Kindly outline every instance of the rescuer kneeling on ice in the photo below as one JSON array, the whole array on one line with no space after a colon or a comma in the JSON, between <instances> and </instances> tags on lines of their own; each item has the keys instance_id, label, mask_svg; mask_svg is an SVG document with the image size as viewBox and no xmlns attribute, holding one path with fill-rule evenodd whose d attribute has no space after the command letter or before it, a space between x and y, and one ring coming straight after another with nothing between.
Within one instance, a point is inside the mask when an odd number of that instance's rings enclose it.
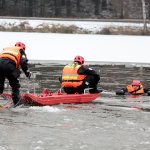
<instances>
[{"instance_id":1,"label":"rescuer kneeling on ice","mask_svg":"<svg viewBox=\"0 0 150 150\"><path fill-rule=\"evenodd\" d=\"M81 56L76 56L74 59L73 63L67 65L63 68L61 77L59 79L60 83L61 81L61 86L67 94L69 94L80 93L78 94L84 93L84 89L86 88L90 88L89 92L92 93L97 93L101 92L101 91L97 89L97 85L100 79L100 77L98 73L91 68L87 67L89 66L84 65L84 58Z\"/></svg>"}]
</instances>

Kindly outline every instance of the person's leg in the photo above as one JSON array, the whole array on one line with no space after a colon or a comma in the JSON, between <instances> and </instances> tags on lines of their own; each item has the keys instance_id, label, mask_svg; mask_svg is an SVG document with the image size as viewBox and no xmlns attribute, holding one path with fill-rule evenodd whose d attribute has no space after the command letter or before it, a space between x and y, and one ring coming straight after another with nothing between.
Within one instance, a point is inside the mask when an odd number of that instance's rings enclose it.
<instances>
[{"instance_id":1,"label":"person's leg","mask_svg":"<svg viewBox=\"0 0 150 150\"><path fill-rule=\"evenodd\" d=\"M88 91L91 93L99 93L98 88L97 90L97 85L100 79L95 77L91 75L88 75L85 79L84 83L85 81L85 85L86 83L90 85L88 85L89 88L93 88Z\"/></svg>"},{"instance_id":2,"label":"person's leg","mask_svg":"<svg viewBox=\"0 0 150 150\"><path fill-rule=\"evenodd\" d=\"M71 87L65 87L63 88L65 93L70 94L75 94L76 93L76 89Z\"/></svg>"},{"instance_id":3,"label":"person's leg","mask_svg":"<svg viewBox=\"0 0 150 150\"><path fill-rule=\"evenodd\" d=\"M4 90L4 86L5 76L4 75L0 73L0 94L2 94Z\"/></svg>"},{"instance_id":4,"label":"person's leg","mask_svg":"<svg viewBox=\"0 0 150 150\"><path fill-rule=\"evenodd\" d=\"M19 87L20 89L19 79L14 77L11 73L10 75L7 76L8 79L11 87L12 89L12 99L14 103L15 106L19 101L19 96L20 92Z\"/></svg>"},{"instance_id":5,"label":"person's leg","mask_svg":"<svg viewBox=\"0 0 150 150\"><path fill-rule=\"evenodd\" d=\"M3 93L4 87L5 75L3 71L3 65L0 61L0 94L2 94Z\"/></svg>"},{"instance_id":6,"label":"person's leg","mask_svg":"<svg viewBox=\"0 0 150 150\"><path fill-rule=\"evenodd\" d=\"M86 84L83 80L83 84L77 87L77 93L82 94L84 93L86 88L88 88L88 84Z\"/></svg>"},{"instance_id":7,"label":"person's leg","mask_svg":"<svg viewBox=\"0 0 150 150\"><path fill-rule=\"evenodd\" d=\"M12 89L12 99L14 103L15 106L19 101L19 96L20 92L19 90L20 86L19 82L20 72L12 62L8 62L5 66L5 69L6 77L9 81L9 83Z\"/></svg>"}]
</instances>

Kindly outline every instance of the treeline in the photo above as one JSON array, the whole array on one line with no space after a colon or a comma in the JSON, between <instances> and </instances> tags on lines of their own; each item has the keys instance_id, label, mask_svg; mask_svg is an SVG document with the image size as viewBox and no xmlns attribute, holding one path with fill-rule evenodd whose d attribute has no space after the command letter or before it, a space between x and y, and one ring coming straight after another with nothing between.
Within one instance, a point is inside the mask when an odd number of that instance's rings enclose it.
<instances>
[{"instance_id":1,"label":"treeline","mask_svg":"<svg viewBox=\"0 0 150 150\"><path fill-rule=\"evenodd\" d=\"M141 19L143 18L143 14L142 1L146 2L145 3L145 8L146 18L150 20L150 0L0 0L0 16L10 16L31 17L61 17L66 18L64 17L77 18L90 18L111 19Z\"/></svg>"}]
</instances>

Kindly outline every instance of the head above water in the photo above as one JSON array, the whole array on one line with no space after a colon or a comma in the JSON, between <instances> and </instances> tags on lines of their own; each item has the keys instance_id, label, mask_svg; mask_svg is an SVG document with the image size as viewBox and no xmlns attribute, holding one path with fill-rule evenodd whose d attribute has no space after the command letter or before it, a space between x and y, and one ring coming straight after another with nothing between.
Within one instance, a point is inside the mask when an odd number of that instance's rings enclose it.
<instances>
[{"instance_id":1,"label":"head above water","mask_svg":"<svg viewBox=\"0 0 150 150\"><path fill-rule=\"evenodd\" d=\"M137 80L133 80L132 82L132 86L140 86L141 85L141 81Z\"/></svg>"},{"instance_id":2,"label":"head above water","mask_svg":"<svg viewBox=\"0 0 150 150\"><path fill-rule=\"evenodd\" d=\"M77 55L74 59L74 62L78 62L80 64L84 64L84 58L81 56Z\"/></svg>"},{"instance_id":3,"label":"head above water","mask_svg":"<svg viewBox=\"0 0 150 150\"><path fill-rule=\"evenodd\" d=\"M16 42L15 46L21 47L24 51L26 48L25 44L21 42Z\"/></svg>"}]
</instances>

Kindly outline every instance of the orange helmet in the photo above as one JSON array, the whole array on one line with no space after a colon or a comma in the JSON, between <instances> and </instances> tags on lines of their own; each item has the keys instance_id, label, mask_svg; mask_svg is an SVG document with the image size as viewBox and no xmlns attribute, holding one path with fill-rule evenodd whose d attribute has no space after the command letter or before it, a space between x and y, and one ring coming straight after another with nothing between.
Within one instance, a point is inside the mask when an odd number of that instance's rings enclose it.
<instances>
[{"instance_id":1,"label":"orange helmet","mask_svg":"<svg viewBox=\"0 0 150 150\"><path fill-rule=\"evenodd\" d=\"M138 80L133 80L132 82L132 86L136 85L134 86L140 86L141 84L142 83Z\"/></svg>"},{"instance_id":2,"label":"orange helmet","mask_svg":"<svg viewBox=\"0 0 150 150\"><path fill-rule=\"evenodd\" d=\"M21 47L24 51L26 48L25 44L21 42L16 42L15 46Z\"/></svg>"},{"instance_id":3,"label":"orange helmet","mask_svg":"<svg viewBox=\"0 0 150 150\"><path fill-rule=\"evenodd\" d=\"M74 59L74 62L79 62L80 64L84 64L84 58L83 57L78 55L78 57L77 55Z\"/></svg>"}]
</instances>

